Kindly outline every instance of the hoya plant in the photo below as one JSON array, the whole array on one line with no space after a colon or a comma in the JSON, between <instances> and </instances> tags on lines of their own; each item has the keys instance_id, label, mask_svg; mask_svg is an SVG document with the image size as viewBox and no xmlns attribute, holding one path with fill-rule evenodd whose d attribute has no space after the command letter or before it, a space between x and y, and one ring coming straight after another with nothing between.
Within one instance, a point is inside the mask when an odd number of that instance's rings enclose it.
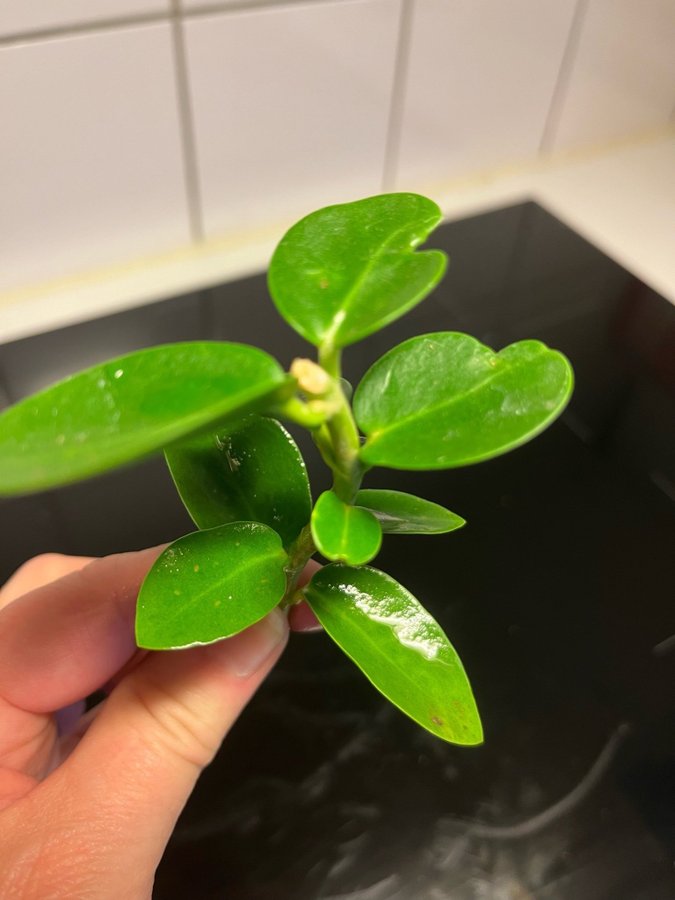
<instances>
[{"instance_id":1,"label":"hoya plant","mask_svg":"<svg viewBox=\"0 0 675 900\"><path fill-rule=\"evenodd\" d=\"M449 533L466 524L461 516L431 501L398 491L363 488L363 480L374 466L411 470L456 468L484 461L518 447L546 428L562 411L572 391L572 372L566 357L535 340L523 340L496 352L469 335L452 331L425 334L405 341L374 362L354 391L342 378L342 350L389 324L422 301L440 280L447 265L442 251L417 249L442 219L436 204L417 194L395 193L324 208L304 218L286 233L272 256L268 279L270 295L283 319L318 350L317 360L295 359L288 373L263 350L236 342L192 342L153 347L89 368L9 408L0 418L0 493L8 495L39 491L74 482L157 453L163 453L181 499L198 529L165 548L148 574L137 597L136 636L140 648L169 650L217 641L242 631L275 609L306 600L327 633L392 703L439 738L465 746L482 742L482 728L472 691L461 662L446 633L407 588L369 563L377 556L384 535ZM332 488L312 500L305 462L281 419L307 427L332 476ZM318 553L328 562L300 589L298 580L308 560Z\"/></svg>"}]
</instances>

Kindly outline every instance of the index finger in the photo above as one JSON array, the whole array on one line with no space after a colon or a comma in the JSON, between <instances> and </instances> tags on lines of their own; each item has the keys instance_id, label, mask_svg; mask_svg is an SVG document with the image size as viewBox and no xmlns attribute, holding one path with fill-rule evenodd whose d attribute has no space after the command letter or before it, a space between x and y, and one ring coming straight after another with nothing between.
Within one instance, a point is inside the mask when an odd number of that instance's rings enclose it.
<instances>
[{"instance_id":1,"label":"index finger","mask_svg":"<svg viewBox=\"0 0 675 900\"><path fill-rule=\"evenodd\" d=\"M0 695L14 706L33 712L50 712L84 697L101 687L129 660L136 650L133 621L138 591L145 575L162 548L116 555L98 559L50 584L45 585L13 601L0 612Z\"/></svg>"},{"instance_id":2,"label":"index finger","mask_svg":"<svg viewBox=\"0 0 675 900\"><path fill-rule=\"evenodd\" d=\"M94 559L87 556L70 556L58 553L45 553L31 559L21 565L0 589L0 610L24 594L82 568Z\"/></svg>"}]
</instances>

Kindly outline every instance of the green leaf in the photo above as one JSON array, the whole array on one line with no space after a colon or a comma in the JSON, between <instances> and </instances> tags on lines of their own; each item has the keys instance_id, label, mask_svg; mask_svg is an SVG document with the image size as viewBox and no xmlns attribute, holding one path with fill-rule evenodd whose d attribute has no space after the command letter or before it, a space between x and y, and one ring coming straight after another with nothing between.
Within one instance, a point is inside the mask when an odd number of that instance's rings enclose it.
<instances>
[{"instance_id":1,"label":"green leaf","mask_svg":"<svg viewBox=\"0 0 675 900\"><path fill-rule=\"evenodd\" d=\"M234 416L240 417L256 409L270 408L276 400L292 394L293 384L273 358L258 349L239 344L212 342L192 342L160 346L126 355L80 372L6 410L0 417L0 493L5 495L35 491L79 480L149 455L190 434Z\"/></svg>"},{"instance_id":2,"label":"green leaf","mask_svg":"<svg viewBox=\"0 0 675 900\"><path fill-rule=\"evenodd\" d=\"M382 532L376 517L368 510L343 503L332 491L326 491L318 498L311 517L311 529L314 542L321 553L328 559L359 565L372 559L379 551L382 539Z\"/></svg>"},{"instance_id":3,"label":"green leaf","mask_svg":"<svg viewBox=\"0 0 675 900\"><path fill-rule=\"evenodd\" d=\"M234 521L255 521L268 525L279 533L285 546L289 545L309 521L312 508L310 489L305 463L292 437L278 421L260 416L250 416L226 431L213 435L197 435L167 450L165 455L173 478L182 500L196 525L203 529Z\"/></svg>"},{"instance_id":4,"label":"green leaf","mask_svg":"<svg viewBox=\"0 0 675 900\"><path fill-rule=\"evenodd\" d=\"M571 394L573 381L571 366L563 355L534 340L517 342L496 353L467 334L442 332L415 337L392 349L370 368L355 392L354 409L356 420L368 439L359 453L364 463L402 469L427 469L450 468L478 462L502 454L536 436L562 412Z\"/></svg>"},{"instance_id":5,"label":"green leaf","mask_svg":"<svg viewBox=\"0 0 675 900\"><path fill-rule=\"evenodd\" d=\"M376 516L384 533L413 534L440 534L455 530L466 524L465 520L440 505L404 492L389 490L365 489L358 492L355 501L356 505L368 509Z\"/></svg>"},{"instance_id":6,"label":"green leaf","mask_svg":"<svg viewBox=\"0 0 675 900\"><path fill-rule=\"evenodd\" d=\"M162 553L146 577L139 593L136 618L136 639L139 646L148 649L173 649L212 642L236 634L266 616L282 599L286 586L285 566L287 558L278 535L266 525L248 522L237 522L188 535L176 541Z\"/></svg>"},{"instance_id":7,"label":"green leaf","mask_svg":"<svg viewBox=\"0 0 675 900\"><path fill-rule=\"evenodd\" d=\"M316 573L304 592L309 604L326 631L363 672L376 688L401 710L429 731L447 741L465 745L480 744L483 738L480 720L471 688L459 657L438 624L408 591L385 573L368 567L358 568L332 564Z\"/></svg>"},{"instance_id":8,"label":"green leaf","mask_svg":"<svg viewBox=\"0 0 675 900\"><path fill-rule=\"evenodd\" d=\"M268 276L269 291L281 315L310 343L338 347L347 346L394 321L421 301L441 279L446 267L446 257L439 251L414 252L440 222L441 212L435 203L417 194L399 193L381 195L354 202L327 207L304 218L286 233L273 255Z\"/></svg>"}]
</instances>

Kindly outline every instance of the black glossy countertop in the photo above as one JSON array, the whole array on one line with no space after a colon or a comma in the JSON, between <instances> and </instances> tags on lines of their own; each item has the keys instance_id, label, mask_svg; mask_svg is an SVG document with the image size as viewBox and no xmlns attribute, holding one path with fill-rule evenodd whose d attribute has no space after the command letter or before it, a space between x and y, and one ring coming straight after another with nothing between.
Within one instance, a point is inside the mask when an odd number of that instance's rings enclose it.
<instances>
[{"instance_id":1,"label":"black glossy countertop","mask_svg":"<svg viewBox=\"0 0 675 900\"><path fill-rule=\"evenodd\" d=\"M413 334L441 330L466 330L497 348L523 337L537 337L568 354L575 368L578 387L563 418L536 441L496 461L445 473L372 472L367 484L408 490L447 505L469 521L462 531L441 537L387 537L377 564L407 586L438 618L462 656L477 695L487 737L482 748L464 749L444 744L417 727L385 702L324 635L294 636L281 664L239 722L182 816L158 874L156 898L272 900L672 900L675 892L675 308L532 202L445 225L428 243L448 250L452 263L442 286L409 316L346 352L345 375L355 382L381 352ZM151 344L204 337L255 342L288 363L308 347L281 322L268 300L262 275L0 347L0 395L8 403L84 365ZM6 577L25 557L47 550L97 555L159 543L193 529L160 459L49 494L1 502L0 576ZM310 444L303 442L316 495L327 485Z\"/></svg>"}]
</instances>

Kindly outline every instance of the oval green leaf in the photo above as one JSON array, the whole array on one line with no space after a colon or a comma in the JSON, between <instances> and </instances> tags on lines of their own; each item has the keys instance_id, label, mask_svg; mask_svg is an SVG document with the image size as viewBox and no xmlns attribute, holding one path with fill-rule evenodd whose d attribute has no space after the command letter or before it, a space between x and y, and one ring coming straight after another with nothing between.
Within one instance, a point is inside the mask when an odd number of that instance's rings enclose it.
<instances>
[{"instance_id":1,"label":"oval green leaf","mask_svg":"<svg viewBox=\"0 0 675 900\"><path fill-rule=\"evenodd\" d=\"M368 438L359 455L366 464L403 469L429 469L450 468L478 462L502 454L536 436L562 412L571 394L573 383L572 367L562 354L535 340L520 341L497 353L470 336L452 331L415 337L392 349L370 368L355 392L354 409L357 422Z\"/></svg>"},{"instance_id":2,"label":"oval green leaf","mask_svg":"<svg viewBox=\"0 0 675 900\"><path fill-rule=\"evenodd\" d=\"M259 349L239 344L219 342L192 342L158 346L114 359L74 375L9 408L0 417L0 494L6 495L41 490L79 480L157 452L181 438L234 415L239 417L259 408L268 408L278 399L292 393L293 383L273 358Z\"/></svg>"},{"instance_id":3,"label":"oval green leaf","mask_svg":"<svg viewBox=\"0 0 675 900\"><path fill-rule=\"evenodd\" d=\"M483 741L481 722L470 685L460 659L439 625L408 591L385 573L368 567L356 568L332 564L316 573L305 591L307 601L328 634L356 664L379 691L402 711L432 733L447 741L464 745L476 745Z\"/></svg>"},{"instance_id":4,"label":"oval green leaf","mask_svg":"<svg viewBox=\"0 0 675 900\"><path fill-rule=\"evenodd\" d=\"M279 603L286 589L285 565L287 558L278 535L264 524L237 522L188 535L176 541L161 554L146 577L139 593L136 617L136 639L139 647L150 649L174 649L213 642L234 635L263 618Z\"/></svg>"},{"instance_id":5,"label":"oval green leaf","mask_svg":"<svg viewBox=\"0 0 675 900\"><path fill-rule=\"evenodd\" d=\"M390 490L365 489L358 492L355 501L356 505L370 510L378 520L384 533L413 534L437 534L446 533L462 527L466 523L464 519L436 503L402 492Z\"/></svg>"},{"instance_id":6,"label":"oval green leaf","mask_svg":"<svg viewBox=\"0 0 675 900\"><path fill-rule=\"evenodd\" d=\"M233 521L255 521L268 525L279 533L285 546L289 545L309 521L312 508L310 489L305 463L292 437L277 420L259 416L251 416L226 431L212 435L197 435L167 450L165 454L170 471L182 500L196 525L203 530Z\"/></svg>"},{"instance_id":7,"label":"oval green leaf","mask_svg":"<svg viewBox=\"0 0 675 900\"><path fill-rule=\"evenodd\" d=\"M376 556L381 546L382 532L377 519L372 513L365 509L343 503L332 491L326 491L318 499L311 516L311 528L313 540L319 550L327 559L346 562L356 565L363 564Z\"/></svg>"},{"instance_id":8,"label":"oval green leaf","mask_svg":"<svg viewBox=\"0 0 675 900\"><path fill-rule=\"evenodd\" d=\"M347 346L394 321L421 301L441 279L446 267L446 256L438 250L415 252L416 248L441 221L441 211L435 203L417 194L393 193L324 208L304 218L286 233L272 257L268 277L270 293L281 315L310 343L338 347Z\"/></svg>"}]
</instances>

